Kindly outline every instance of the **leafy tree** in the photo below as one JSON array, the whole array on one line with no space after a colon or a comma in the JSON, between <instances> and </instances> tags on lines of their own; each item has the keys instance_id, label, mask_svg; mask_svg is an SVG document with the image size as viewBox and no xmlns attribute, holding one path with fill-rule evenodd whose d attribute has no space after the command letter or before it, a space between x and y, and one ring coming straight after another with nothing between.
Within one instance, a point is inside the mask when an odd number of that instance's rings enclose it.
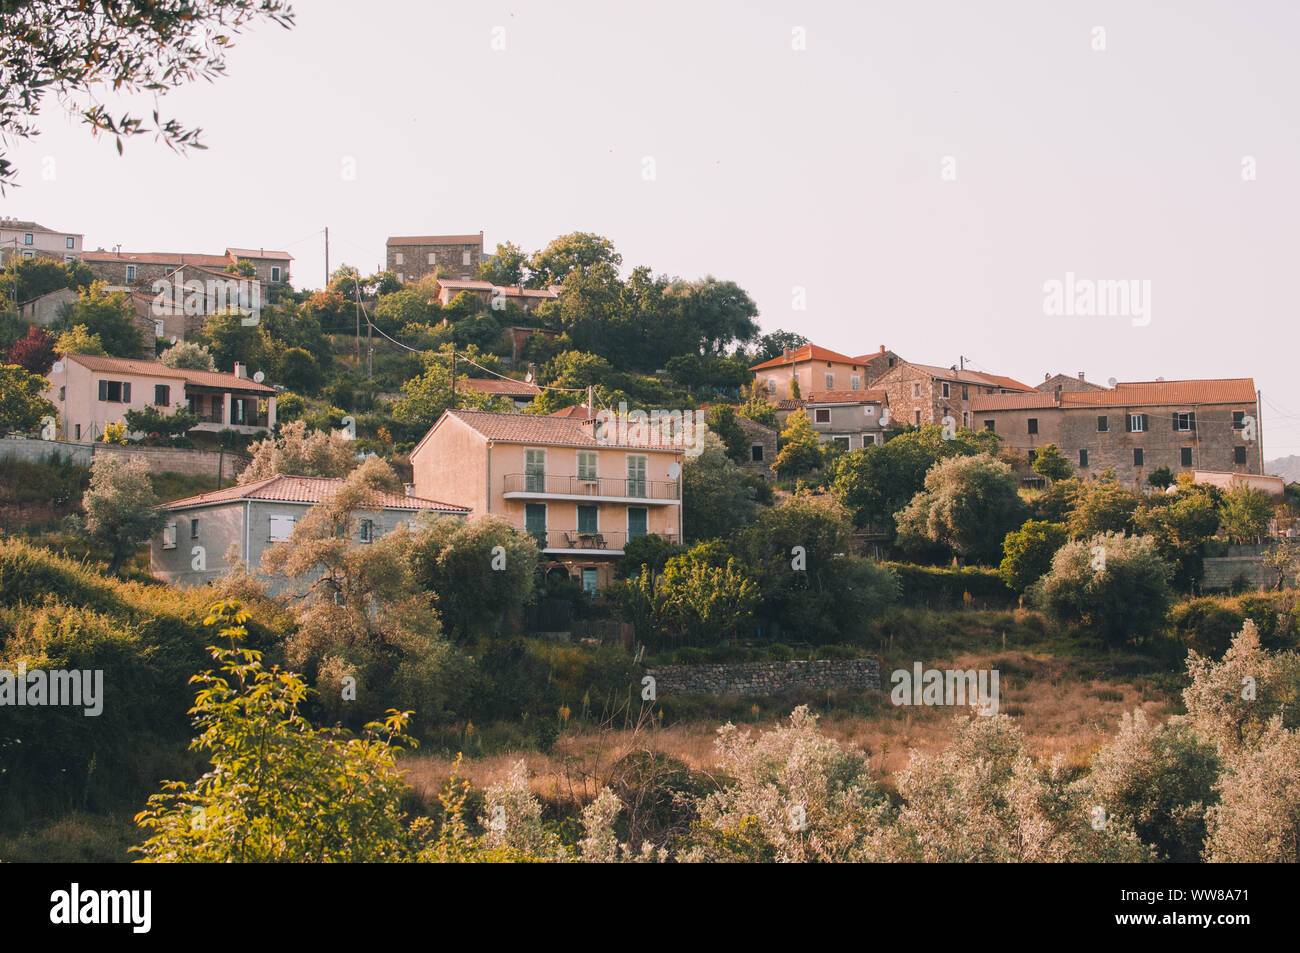
<instances>
[{"instance_id":1,"label":"leafy tree","mask_svg":"<svg viewBox=\"0 0 1300 953\"><path fill-rule=\"evenodd\" d=\"M1148 474L1147 481L1151 486L1156 487L1162 490L1174 484L1175 478L1170 468L1166 465L1162 465Z\"/></svg>"},{"instance_id":2,"label":"leafy tree","mask_svg":"<svg viewBox=\"0 0 1300 953\"><path fill-rule=\"evenodd\" d=\"M425 325L434 323L438 318L439 309L436 302L431 303L429 294L418 287L406 287L392 292L381 297L374 310L376 326L380 327L387 333L394 334L411 325Z\"/></svg>"},{"instance_id":3,"label":"leafy tree","mask_svg":"<svg viewBox=\"0 0 1300 953\"><path fill-rule=\"evenodd\" d=\"M795 476L822 467L824 460L823 453L818 436L804 410L798 409L788 415L784 429L781 434L780 447L774 467L777 473L782 476Z\"/></svg>"},{"instance_id":4,"label":"leafy tree","mask_svg":"<svg viewBox=\"0 0 1300 953\"><path fill-rule=\"evenodd\" d=\"M388 711L381 722L368 723L363 739L352 738L344 731L318 729L301 711L312 692L300 674L263 666L262 653L246 647L248 615L237 600L215 604L204 624L221 626L219 636L229 644L209 648L220 669L194 678L200 687L192 713L199 733L190 749L207 753L212 768L194 782L166 782L134 820L152 834L136 851L152 862L370 862L408 859L412 844L401 802L405 790L395 760L411 712Z\"/></svg>"},{"instance_id":5,"label":"leafy tree","mask_svg":"<svg viewBox=\"0 0 1300 953\"><path fill-rule=\"evenodd\" d=\"M81 293L76 301L64 306L52 327L58 330L67 330L84 325L89 332L99 338L105 351L114 357L137 358L144 355L144 345L140 331L135 322L135 313L124 291L109 292L105 284L97 281Z\"/></svg>"},{"instance_id":6,"label":"leafy tree","mask_svg":"<svg viewBox=\"0 0 1300 953\"><path fill-rule=\"evenodd\" d=\"M0 302L16 301L21 303L59 289L68 288L80 291L90 286L94 280L94 274L88 266L81 262L65 263L42 257L36 257L28 259L13 258L0 274Z\"/></svg>"},{"instance_id":7,"label":"leafy tree","mask_svg":"<svg viewBox=\"0 0 1300 953\"><path fill-rule=\"evenodd\" d=\"M703 451L697 456L687 458L682 471L683 529L686 540L691 541L719 537L747 524L754 518L757 507L753 488L749 485L747 472L735 464L726 454L719 439L713 433L706 433Z\"/></svg>"},{"instance_id":8,"label":"leafy tree","mask_svg":"<svg viewBox=\"0 0 1300 953\"><path fill-rule=\"evenodd\" d=\"M637 575L642 566L648 566L653 574L661 573L670 558L680 553L681 547L665 537L652 533L630 539L624 545L624 555L616 562L615 571L617 575L625 578Z\"/></svg>"},{"instance_id":9,"label":"leafy tree","mask_svg":"<svg viewBox=\"0 0 1300 953\"><path fill-rule=\"evenodd\" d=\"M342 477L356 466L356 444L339 431L308 430L305 420L295 420L280 427L278 433L250 445L252 460L238 478L239 483L244 484L269 478L278 474L323 477Z\"/></svg>"},{"instance_id":10,"label":"leafy tree","mask_svg":"<svg viewBox=\"0 0 1300 953\"><path fill-rule=\"evenodd\" d=\"M0 34L23 40L0 45L0 126L12 140L30 139L38 133L36 118L49 94L96 134L106 133L115 137L120 154L126 137L152 131L172 149L201 148L198 128L186 128L174 119L162 120L155 110L153 128L147 128L142 118L128 114L115 118L92 92L101 87L129 93L176 88L198 79L211 80L225 72L225 55L232 38L263 17L288 29L293 23L293 12L282 0L249 3L242 0L166 0L148 5L20 3L0 6ZM0 157L0 185L12 185L16 174L9 159Z\"/></svg>"},{"instance_id":11,"label":"leafy tree","mask_svg":"<svg viewBox=\"0 0 1300 953\"><path fill-rule=\"evenodd\" d=\"M56 338L43 328L33 326L29 328L26 335L13 343L8 350L7 359L8 364L20 366L34 374L44 375L49 372L55 360L56 354L55 348Z\"/></svg>"},{"instance_id":12,"label":"leafy tree","mask_svg":"<svg viewBox=\"0 0 1300 953\"><path fill-rule=\"evenodd\" d=\"M254 263L250 260L242 258L226 266L225 272L247 278L251 278L256 277L256 269Z\"/></svg>"},{"instance_id":13,"label":"leafy tree","mask_svg":"<svg viewBox=\"0 0 1300 953\"><path fill-rule=\"evenodd\" d=\"M1161 556L1174 566L1173 582L1180 588L1186 590L1200 577L1202 569L1202 545L1216 533L1221 521L1212 498L1204 489L1189 483L1172 496L1162 495L1143 503L1134 514L1134 524L1138 531L1153 539Z\"/></svg>"},{"instance_id":14,"label":"leafy tree","mask_svg":"<svg viewBox=\"0 0 1300 953\"><path fill-rule=\"evenodd\" d=\"M779 426L775 406L768 402L760 393L757 380L751 386L750 393L745 403L738 408L737 415L776 430Z\"/></svg>"},{"instance_id":15,"label":"leafy tree","mask_svg":"<svg viewBox=\"0 0 1300 953\"><path fill-rule=\"evenodd\" d=\"M738 464L743 464L749 460L750 441L746 433L736 421L736 408L729 404L716 404L709 407L706 416L706 421L709 431L717 436L724 446L728 457Z\"/></svg>"},{"instance_id":16,"label":"leafy tree","mask_svg":"<svg viewBox=\"0 0 1300 953\"><path fill-rule=\"evenodd\" d=\"M1171 601L1169 582L1171 567L1159 555L1153 541L1145 537L1126 537L1118 533L1105 533L1083 540L1068 541L1053 557L1052 570L1030 588L1032 600L1059 624L1080 624L1114 646L1144 639L1156 633L1163 624Z\"/></svg>"},{"instance_id":17,"label":"leafy tree","mask_svg":"<svg viewBox=\"0 0 1300 953\"><path fill-rule=\"evenodd\" d=\"M734 558L728 560L724 567L717 567L694 558L688 553L670 559L666 565L660 590L665 601L665 614L682 630L689 644L699 645L717 641L721 637L735 637L739 629L749 622L761 598L756 582L744 571Z\"/></svg>"},{"instance_id":18,"label":"leafy tree","mask_svg":"<svg viewBox=\"0 0 1300 953\"><path fill-rule=\"evenodd\" d=\"M1033 470L1050 481L1056 481L1068 478L1072 475L1072 467L1055 444L1048 444L1039 451L1032 465Z\"/></svg>"},{"instance_id":19,"label":"leafy tree","mask_svg":"<svg viewBox=\"0 0 1300 953\"><path fill-rule=\"evenodd\" d=\"M55 343L55 351L60 354L78 354L103 355L107 354L99 335L91 333L85 325L77 325L60 334Z\"/></svg>"},{"instance_id":20,"label":"leafy tree","mask_svg":"<svg viewBox=\"0 0 1300 953\"><path fill-rule=\"evenodd\" d=\"M492 517L484 517L468 522L445 516L423 522L412 535L412 556L417 580L437 596L437 604L448 633L462 643L472 636L498 633L507 622L519 619L524 605L532 597L539 550L533 538Z\"/></svg>"},{"instance_id":21,"label":"leafy tree","mask_svg":"<svg viewBox=\"0 0 1300 953\"><path fill-rule=\"evenodd\" d=\"M1009 587L1022 593L1034 582L1051 570L1054 555L1068 539L1068 530L1063 524L1029 520L1018 529L1007 534L1003 543L1004 557L998 571Z\"/></svg>"},{"instance_id":22,"label":"leafy tree","mask_svg":"<svg viewBox=\"0 0 1300 953\"><path fill-rule=\"evenodd\" d=\"M0 433L32 431L37 427L43 417L57 415L54 406L42 396L49 384L48 380L17 365L0 365Z\"/></svg>"},{"instance_id":23,"label":"leafy tree","mask_svg":"<svg viewBox=\"0 0 1300 953\"><path fill-rule=\"evenodd\" d=\"M1281 590L1289 577L1294 581L1297 576L1297 570L1300 566L1300 547L1295 540L1283 538L1276 541L1275 545L1263 554L1261 560L1265 566L1277 575L1276 589Z\"/></svg>"},{"instance_id":24,"label":"leafy tree","mask_svg":"<svg viewBox=\"0 0 1300 953\"><path fill-rule=\"evenodd\" d=\"M675 283L666 290L666 296L677 304L681 312L683 325L698 337L698 346L705 355L719 356L730 343L749 341L758 335L758 327L754 320L758 313L757 306L745 291L734 282L719 280L710 275L699 281Z\"/></svg>"},{"instance_id":25,"label":"leafy tree","mask_svg":"<svg viewBox=\"0 0 1300 953\"><path fill-rule=\"evenodd\" d=\"M926 475L924 488L906 508L895 515L898 528L898 544L905 549L914 549L924 542L944 546L962 556L986 562L995 561L1001 556L1006 535L1024 522L1026 508L1018 494L1019 481L1008 465L987 455L945 459L935 464Z\"/></svg>"},{"instance_id":26,"label":"leafy tree","mask_svg":"<svg viewBox=\"0 0 1300 953\"><path fill-rule=\"evenodd\" d=\"M218 369L230 369L237 363L241 363L252 369L262 368L264 353L264 344L261 332L257 325L250 326L243 324L243 315L235 309L225 313L209 315L197 335L197 340L208 348Z\"/></svg>"},{"instance_id":27,"label":"leafy tree","mask_svg":"<svg viewBox=\"0 0 1300 953\"><path fill-rule=\"evenodd\" d=\"M1246 486L1238 486L1225 493L1220 511L1222 526L1232 538L1240 541L1257 540L1266 534L1272 513L1272 500L1266 492Z\"/></svg>"},{"instance_id":28,"label":"leafy tree","mask_svg":"<svg viewBox=\"0 0 1300 953\"><path fill-rule=\"evenodd\" d=\"M406 382L402 389L402 397L392 405L394 418L415 428L429 429L447 409L467 409L488 410L501 405L493 397L463 385L464 378L458 368L458 377L463 384L456 387L453 395L449 354L425 355L425 367L421 375Z\"/></svg>"},{"instance_id":29,"label":"leafy tree","mask_svg":"<svg viewBox=\"0 0 1300 953\"><path fill-rule=\"evenodd\" d=\"M926 475L935 462L945 458L995 451L998 445L998 437L989 431L974 432L963 429L956 431L951 439L945 439L938 425L927 425L894 437L881 445L873 445L852 451L840 458L833 473L831 488L838 502L845 507L858 526L871 525L882 527L891 535L895 529L894 514L909 505L915 495L924 489Z\"/></svg>"},{"instance_id":30,"label":"leafy tree","mask_svg":"<svg viewBox=\"0 0 1300 953\"><path fill-rule=\"evenodd\" d=\"M123 417L127 431L135 433L145 433L147 441L155 436L166 442L182 437L201 421L200 416L182 405L167 413L151 404L139 410L128 410Z\"/></svg>"},{"instance_id":31,"label":"leafy tree","mask_svg":"<svg viewBox=\"0 0 1300 953\"><path fill-rule=\"evenodd\" d=\"M213 371L217 369L213 356L208 348L195 342L187 341L178 341L159 355L159 362L171 368Z\"/></svg>"},{"instance_id":32,"label":"leafy tree","mask_svg":"<svg viewBox=\"0 0 1300 953\"><path fill-rule=\"evenodd\" d=\"M139 545L160 530L167 521L167 514L157 508L159 502L154 492L147 462L139 458L124 460L115 453L95 456L92 462L90 484L83 497L83 505L86 512L86 529L92 538L104 545L110 552L109 572L117 572L124 561L135 552Z\"/></svg>"},{"instance_id":33,"label":"leafy tree","mask_svg":"<svg viewBox=\"0 0 1300 953\"><path fill-rule=\"evenodd\" d=\"M1098 479L1080 483L1067 524L1073 538L1085 538L1104 533L1124 533L1132 530L1134 516L1141 501L1135 494L1123 488L1114 477L1113 471L1106 471Z\"/></svg>"},{"instance_id":34,"label":"leafy tree","mask_svg":"<svg viewBox=\"0 0 1300 953\"><path fill-rule=\"evenodd\" d=\"M758 339L756 351L754 355L754 363L762 363L780 357L787 350L795 350L810 343L810 339L794 332L782 330L778 330L763 335Z\"/></svg>"},{"instance_id":35,"label":"leafy tree","mask_svg":"<svg viewBox=\"0 0 1300 953\"><path fill-rule=\"evenodd\" d=\"M312 393L319 387L321 371L312 355L302 348L294 347L285 350L280 356L277 375L280 382L298 392L305 393Z\"/></svg>"},{"instance_id":36,"label":"leafy tree","mask_svg":"<svg viewBox=\"0 0 1300 953\"><path fill-rule=\"evenodd\" d=\"M616 271L622 265L622 256L616 252L610 239L591 233L575 232L555 238L546 247L533 255L529 263L529 287L543 288L551 284L561 284L573 272L587 270L601 264L609 266Z\"/></svg>"},{"instance_id":37,"label":"leafy tree","mask_svg":"<svg viewBox=\"0 0 1300 953\"><path fill-rule=\"evenodd\" d=\"M1294 781L1300 774L1300 732L1284 729L1278 719L1271 723L1258 748L1230 762L1217 787L1220 801L1208 811L1205 860L1214 863L1300 863L1300 791Z\"/></svg>"},{"instance_id":38,"label":"leafy tree","mask_svg":"<svg viewBox=\"0 0 1300 953\"><path fill-rule=\"evenodd\" d=\"M606 586L604 593L606 598L615 608L620 618L632 626L637 641L642 644L656 646L660 645L667 612L667 598L658 581L663 575L646 562L627 579L616 579Z\"/></svg>"},{"instance_id":39,"label":"leafy tree","mask_svg":"<svg viewBox=\"0 0 1300 953\"><path fill-rule=\"evenodd\" d=\"M479 278L501 286L517 286L523 284L529 257L517 246L510 242L497 244L495 253L483 259L479 266Z\"/></svg>"}]
</instances>

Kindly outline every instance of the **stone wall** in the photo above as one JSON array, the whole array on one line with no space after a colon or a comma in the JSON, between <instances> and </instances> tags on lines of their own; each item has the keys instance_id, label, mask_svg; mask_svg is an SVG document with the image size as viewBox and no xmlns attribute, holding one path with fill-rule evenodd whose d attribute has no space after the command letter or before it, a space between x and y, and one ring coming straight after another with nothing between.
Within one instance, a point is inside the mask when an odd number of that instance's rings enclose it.
<instances>
[{"instance_id":1,"label":"stone wall","mask_svg":"<svg viewBox=\"0 0 1300 953\"><path fill-rule=\"evenodd\" d=\"M127 458L138 457L145 459L151 473L172 472L195 476L220 476L223 485L233 483L237 475L251 461L249 456L237 453L161 447L125 446L93 442L53 441L5 438L0 440L0 458L15 458L31 462L44 461L58 455L81 466L90 467L95 455L116 454Z\"/></svg>"},{"instance_id":2,"label":"stone wall","mask_svg":"<svg viewBox=\"0 0 1300 953\"><path fill-rule=\"evenodd\" d=\"M655 688L658 696L677 694L720 695L779 695L798 688L831 689L880 690L879 659L872 657L860 659L677 665L646 669L645 674L655 677Z\"/></svg>"}]
</instances>

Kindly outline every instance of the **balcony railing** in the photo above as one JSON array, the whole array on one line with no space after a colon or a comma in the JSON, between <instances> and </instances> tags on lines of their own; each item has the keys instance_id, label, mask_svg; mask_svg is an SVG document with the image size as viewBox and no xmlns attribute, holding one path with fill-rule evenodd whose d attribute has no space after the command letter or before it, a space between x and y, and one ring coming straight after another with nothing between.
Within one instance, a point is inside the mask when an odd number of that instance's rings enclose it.
<instances>
[{"instance_id":1,"label":"balcony railing","mask_svg":"<svg viewBox=\"0 0 1300 953\"><path fill-rule=\"evenodd\" d=\"M530 533L538 541L539 549L544 551L571 550L614 555L621 554L629 538L628 532L616 531L584 532L571 529L538 531ZM677 543L677 533L665 531L656 534ZM632 538L649 534L637 533Z\"/></svg>"},{"instance_id":2,"label":"balcony railing","mask_svg":"<svg viewBox=\"0 0 1300 953\"><path fill-rule=\"evenodd\" d=\"M533 473L504 475L504 492L529 495L572 496L641 499L655 501L679 501L678 484L672 481L633 480L606 477L590 479L582 479L576 476L561 476Z\"/></svg>"}]
</instances>

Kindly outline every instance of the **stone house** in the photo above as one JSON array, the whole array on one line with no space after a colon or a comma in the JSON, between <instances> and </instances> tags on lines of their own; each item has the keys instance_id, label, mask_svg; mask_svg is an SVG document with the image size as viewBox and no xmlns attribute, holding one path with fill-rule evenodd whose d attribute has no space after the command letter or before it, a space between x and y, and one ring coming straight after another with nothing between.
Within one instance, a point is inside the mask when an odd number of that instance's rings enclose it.
<instances>
[{"instance_id":1,"label":"stone house","mask_svg":"<svg viewBox=\"0 0 1300 953\"><path fill-rule=\"evenodd\" d=\"M476 279L483 256L483 232L476 235L439 235L389 237L386 244L386 269L395 273L399 283L414 283L441 269L446 277L460 279Z\"/></svg>"},{"instance_id":2,"label":"stone house","mask_svg":"<svg viewBox=\"0 0 1300 953\"><path fill-rule=\"evenodd\" d=\"M221 254L162 252L130 252L97 250L83 253L82 259L98 279L115 286L131 286L141 289L152 288L153 282L164 279L179 268L201 268L237 281L241 276L226 272L226 268L240 261L249 261L253 266L256 280L264 284L289 282L292 257L284 252L261 249L228 248Z\"/></svg>"},{"instance_id":3,"label":"stone house","mask_svg":"<svg viewBox=\"0 0 1300 953\"><path fill-rule=\"evenodd\" d=\"M1012 378L953 367L947 368L903 361L875 380L873 387L886 391L890 420L893 426L939 424L949 417L955 427L972 427L972 402L979 397L998 394L1035 393L1033 388Z\"/></svg>"},{"instance_id":4,"label":"stone house","mask_svg":"<svg viewBox=\"0 0 1300 953\"><path fill-rule=\"evenodd\" d=\"M781 401L796 396L792 383L797 380L799 396L825 391L856 391L866 388L866 366L857 359L809 343L797 349L788 349L780 356L751 367L755 379L769 403L777 404Z\"/></svg>"},{"instance_id":5,"label":"stone house","mask_svg":"<svg viewBox=\"0 0 1300 953\"><path fill-rule=\"evenodd\" d=\"M737 424L746 435L750 443L748 459L741 465L767 479L775 479L773 468L778 452L778 431L737 414L735 418Z\"/></svg>"},{"instance_id":6,"label":"stone house","mask_svg":"<svg viewBox=\"0 0 1300 953\"><path fill-rule=\"evenodd\" d=\"M155 576L177 586L200 586L214 581L233 568L225 557L234 546L237 563L250 573L261 575L273 595L283 591L287 580L279 574L267 575L261 569L261 556L271 545L289 539L294 525L311 506L324 501L344 482L340 479L281 475L167 503L163 507L169 518L163 529L151 540L151 568ZM358 541L366 544L427 512L463 518L469 514L467 508L434 500L391 493L375 493L371 506L359 518Z\"/></svg>"},{"instance_id":7,"label":"stone house","mask_svg":"<svg viewBox=\"0 0 1300 953\"><path fill-rule=\"evenodd\" d=\"M541 388L529 382L496 377L474 378L457 378L456 387L464 387L495 397L510 400L516 410L522 410L529 406L541 392Z\"/></svg>"},{"instance_id":8,"label":"stone house","mask_svg":"<svg viewBox=\"0 0 1300 953\"><path fill-rule=\"evenodd\" d=\"M50 385L43 395L56 406L61 432L70 440L95 440L102 436L106 424L124 422L125 412L152 406L169 412L186 405L202 418L190 433L215 433L228 428L248 435L275 428L275 389L248 378L246 367L237 363L234 373L171 368L158 362L72 353L57 360L47 376Z\"/></svg>"},{"instance_id":9,"label":"stone house","mask_svg":"<svg viewBox=\"0 0 1300 953\"><path fill-rule=\"evenodd\" d=\"M872 386L882 376L898 364L903 362L901 356L881 345L877 353L862 355L854 359L863 365L865 370L865 386Z\"/></svg>"},{"instance_id":10,"label":"stone house","mask_svg":"<svg viewBox=\"0 0 1300 953\"><path fill-rule=\"evenodd\" d=\"M435 300L445 307L460 294L466 292L477 298L485 304L498 310L503 309L506 303L510 303L525 311L533 311L542 304L558 300L561 286L553 285L543 289L534 289L521 286L499 286L487 281L464 279L440 278L437 282Z\"/></svg>"},{"instance_id":11,"label":"stone house","mask_svg":"<svg viewBox=\"0 0 1300 953\"><path fill-rule=\"evenodd\" d=\"M273 250L230 247L225 250L226 264L234 264L244 260L252 264L256 278L265 285L282 283L287 284L291 281L290 273L292 258L287 252Z\"/></svg>"},{"instance_id":12,"label":"stone house","mask_svg":"<svg viewBox=\"0 0 1300 953\"><path fill-rule=\"evenodd\" d=\"M1141 487L1152 470L1165 465L1176 475L1201 470L1260 475L1263 471L1262 437L1256 389L1252 378L1117 383L1114 388L1092 391L983 395L973 401L977 428L996 430L1005 447L1024 452L1032 459L1043 446L1055 443L1081 476L1091 476L1111 467L1122 482Z\"/></svg>"},{"instance_id":13,"label":"stone house","mask_svg":"<svg viewBox=\"0 0 1300 953\"><path fill-rule=\"evenodd\" d=\"M1098 391L1107 389L1103 386L1085 380L1084 372L1080 371L1075 378L1065 374L1047 374L1044 381L1035 386L1036 390L1049 393L1062 392Z\"/></svg>"},{"instance_id":14,"label":"stone house","mask_svg":"<svg viewBox=\"0 0 1300 953\"><path fill-rule=\"evenodd\" d=\"M24 259L42 258L72 264L82 258L84 235L80 233L68 233L48 228L35 222L6 217L0 219L0 263L6 263L14 256Z\"/></svg>"},{"instance_id":15,"label":"stone house","mask_svg":"<svg viewBox=\"0 0 1300 953\"><path fill-rule=\"evenodd\" d=\"M436 494L456 500L477 515L492 515L536 537L544 571L569 576L593 594L614 579L614 567L628 540L653 533L678 542L682 537L681 471L685 448L682 440L656 434L641 440L615 426L616 421L459 410L446 411L410 453L416 495Z\"/></svg>"},{"instance_id":16,"label":"stone house","mask_svg":"<svg viewBox=\"0 0 1300 953\"><path fill-rule=\"evenodd\" d=\"M822 443L837 443L849 451L876 444L883 444L887 436L888 416L885 412L887 405L887 394L884 390L870 389L858 391L835 391L815 392L804 398L782 400L777 407L777 416L783 429L790 414L803 408Z\"/></svg>"},{"instance_id":17,"label":"stone house","mask_svg":"<svg viewBox=\"0 0 1300 953\"><path fill-rule=\"evenodd\" d=\"M76 290L60 288L20 303L18 307L18 315L21 319L47 328L58 318L63 307L76 302L80 296Z\"/></svg>"}]
</instances>

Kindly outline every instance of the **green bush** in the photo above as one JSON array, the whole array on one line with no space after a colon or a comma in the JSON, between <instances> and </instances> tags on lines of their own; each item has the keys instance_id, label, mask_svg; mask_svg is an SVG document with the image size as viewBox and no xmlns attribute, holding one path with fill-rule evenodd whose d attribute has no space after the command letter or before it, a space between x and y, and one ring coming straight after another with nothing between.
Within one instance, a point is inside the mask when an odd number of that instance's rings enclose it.
<instances>
[{"instance_id":1,"label":"green bush","mask_svg":"<svg viewBox=\"0 0 1300 953\"><path fill-rule=\"evenodd\" d=\"M969 566L957 568L920 566L906 563L881 563L884 567L892 569L901 584L900 605L915 607L947 607L962 606L965 602L965 593L969 592L974 605L981 607L1007 607L1017 604L1018 595L1008 587L996 569Z\"/></svg>"}]
</instances>

